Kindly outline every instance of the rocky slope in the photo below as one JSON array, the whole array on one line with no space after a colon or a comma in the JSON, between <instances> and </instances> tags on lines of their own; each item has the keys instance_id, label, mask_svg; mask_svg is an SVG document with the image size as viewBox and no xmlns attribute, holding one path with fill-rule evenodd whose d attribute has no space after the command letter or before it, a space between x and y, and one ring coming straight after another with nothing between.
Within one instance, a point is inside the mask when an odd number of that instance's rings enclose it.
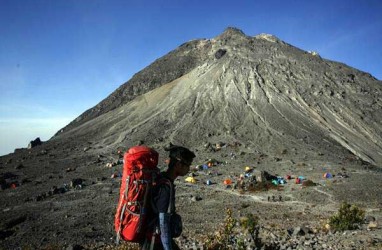
<instances>
[{"instance_id":1,"label":"rocky slope","mask_svg":"<svg viewBox=\"0 0 382 250\"><path fill-rule=\"evenodd\" d=\"M237 29L230 28L214 39L193 41L184 45L160 59L133 77L130 81L123 85L110 96L74 121L58 136L74 136L79 138L87 133L93 133L101 144L126 146L142 139L152 144L155 140L166 141L177 141L183 144L196 145L203 143L208 134L224 139L228 138L238 140L256 150L271 151L286 147L303 148L306 152L345 154L349 151L366 161L375 165L382 165L382 122L382 83L370 75L339 63L326 60L317 55L300 50L270 35L247 36Z\"/></svg>"}]
</instances>

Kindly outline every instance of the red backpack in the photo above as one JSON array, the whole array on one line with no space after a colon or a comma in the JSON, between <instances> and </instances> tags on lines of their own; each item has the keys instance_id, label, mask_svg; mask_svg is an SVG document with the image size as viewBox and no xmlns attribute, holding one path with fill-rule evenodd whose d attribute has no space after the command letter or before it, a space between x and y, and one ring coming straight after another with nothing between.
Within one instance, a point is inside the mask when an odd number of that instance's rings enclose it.
<instances>
[{"instance_id":1,"label":"red backpack","mask_svg":"<svg viewBox=\"0 0 382 250\"><path fill-rule=\"evenodd\" d=\"M158 161L158 153L154 150L145 146L134 146L127 151L124 155L124 160L122 180L121 184L119 200L114 222L115 230L117 234L117 243L121 239L132 242L140 242L144 239L150 214L151 206L150 201L151 197L151 189L159 175L160 171L157 167Z\"/></svg>"}]
</instances>

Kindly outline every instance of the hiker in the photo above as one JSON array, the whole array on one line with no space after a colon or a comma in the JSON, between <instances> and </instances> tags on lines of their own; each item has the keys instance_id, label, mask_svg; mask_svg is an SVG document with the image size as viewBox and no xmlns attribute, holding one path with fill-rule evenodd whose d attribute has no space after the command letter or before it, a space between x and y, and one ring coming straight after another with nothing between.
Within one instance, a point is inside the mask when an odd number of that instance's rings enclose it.
<instances>
[{"instance_id":1,"label":"hiker","mask_svg":"<svg viewBox=\"0 0 382 250\"><path fill-rule=\"evenodd\" d=\"M154 218L148 231L153 231L151 239L150 241L148 237L140 244L142 250L155 249L174 250L179 248L173 239L175 237L179 237L182 230L181 219L179 215L175 213L175 190L174 181L177 177L186 175L190 170L190 166L195 156L193 152L186 148L179 146L171 145L164 149L169 152L169 158L170 158L167 171L161 173L161 177L157 185L153 187L152 196L152 203L154 214ZM160 237L158 234L160 231Z\"/></svg>"}]
</instances>

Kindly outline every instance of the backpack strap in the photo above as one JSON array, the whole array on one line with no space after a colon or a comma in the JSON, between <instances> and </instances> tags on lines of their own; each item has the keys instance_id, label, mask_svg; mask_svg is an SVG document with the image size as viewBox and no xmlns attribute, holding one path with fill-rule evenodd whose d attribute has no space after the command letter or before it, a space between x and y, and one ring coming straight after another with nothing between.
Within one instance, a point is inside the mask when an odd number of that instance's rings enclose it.
<instances>
[{"instance_id":1,"label":"backpack strap","mask_svg":"<svg viewBox=\"0 0 382 250\"><path fill-rule=\"evenodd\" d=\"M168 214L171 214L175 212L172 208L174 207L173 201L174 197L174 190L173 183L169 180L165 178L163 179L165 179L164 183L168 183L166 184L170 186L170 194L169 205L167 211Z\"/></svg>"},{"instance_id":2,"label":"backpack strap","mask_svg":"<svg viewBox=\"0 0 382 250\"><path fill-rule=\"evenodd\" d=\"M157 186L161 185L162 184L168 185L170 188L170 192L169 203L167 211L167 213L171 214L176 211L173 211L172 207L174 207L173 201L174 193L173 186L172 182L168 179L162 176L159 176L155 184ZM157 225L154 224L154 225L151 223L154 223L155 219L149 223L152 224L154 226L153 231L153 233L151 237L150 245L149 249L152 250L154 249L155 242L156 240L156 236L159 236L160 234L159 224ZM154 212L154 214L158 214L159 216L159 212L155 204L154 205L153 197L151 197L151 206Z\"/></svg>"},{"instance_id":3,"label":"backpack strap","mask_svg":"<svg viewBox=\"0 0 382 250\"><path fill-rule=\"evenodd\" d=\"M120 216L120 221L119 228L117 234L116 240L116 244L119 245L121 237L121 231L122 227L121 226L124 216L127 204L125 203L122 208L122 210ZM126 183L125 190L123 197L123 200L127 200L128 191L129 185L130 177L129 175L126 179Z\"/></svg>"},{"instance_id":4,"label":"backpack strap","mask_svg":"<svg viewBox=\"0 0 382 250\"><path fill-rule=\"evenodd\" d=\"M170 188L170 192L169 203L167 211L168 214L171 214L175 212L173 208L174 206L173 199L174 201L174 188L173 184L169 179L162 177L157 181L157 185L165 184L169 186ZM158 213L158 211L152 199L151 200L153 209L154 208L154 213Z\"/></svg>"}]
</instances>

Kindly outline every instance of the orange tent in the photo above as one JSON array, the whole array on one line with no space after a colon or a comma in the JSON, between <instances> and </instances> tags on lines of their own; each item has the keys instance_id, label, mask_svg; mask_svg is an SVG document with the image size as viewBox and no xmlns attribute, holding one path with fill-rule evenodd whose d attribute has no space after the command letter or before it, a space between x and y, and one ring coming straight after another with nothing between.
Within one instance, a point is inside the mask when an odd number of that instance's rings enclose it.
<instances>
[{"instance_id":1,"label":"orange tent","mask_svg":"<svg viewBox=\"0 0 382 250\"><path fill-rule=\"evenodd\" d=\"M232 184L232 180L228 179L225 179L224 182L225 185L231 185Z\"/></svg>"}]
</instances>

